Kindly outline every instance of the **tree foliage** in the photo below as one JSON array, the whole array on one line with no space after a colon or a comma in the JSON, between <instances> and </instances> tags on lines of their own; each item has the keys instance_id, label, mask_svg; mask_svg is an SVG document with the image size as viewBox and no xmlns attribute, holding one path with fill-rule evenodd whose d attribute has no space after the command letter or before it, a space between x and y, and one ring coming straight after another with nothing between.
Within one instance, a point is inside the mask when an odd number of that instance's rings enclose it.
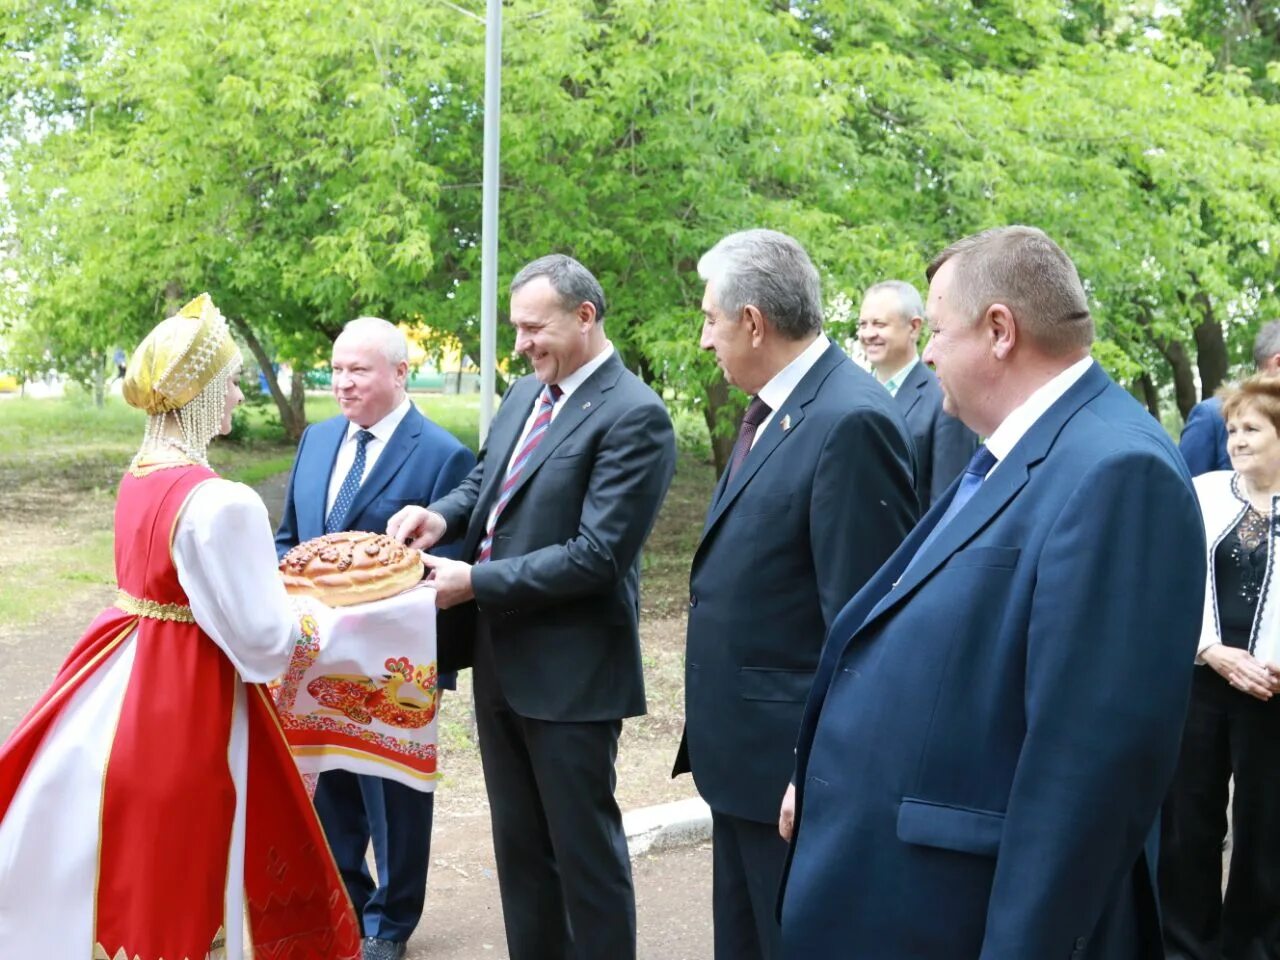
<instances>
[{"instance_id":1,"label":"tree foliage","mask_svg":"<svg viewBox=\"0 0 1280 960\"><path fill-rule=\"evenodd\" d=\"M828 296L858 300L864 287L889 275L920 282L929 256L957 236L1004 222L1041 225L1077 259L1103 336L1096 355L1159 414L1171 397L1182 412L1245 359L1253 329L1276 312L1280 154L1274 3L1197 0L1179 17L1152 5L1036 0L874 0L856 5L717 0L510 0L505 6L500 275L551 249L575 254L600 276L610 300L606 327L630 365L723 428L738 407L698 347L698 256L727 231L763 224L797 235L823 268ZM18 276L7 311L68 357L135 337L177 298L207 287L266 354L304 364L322 356L341 322L361 312L422 321L475 347L478 324L484 30L477 1L374 0L324 7L291 0L122 0L66 4L5 0L0 130L10 156L8 212Z\"/></svg>"}]
</instances>

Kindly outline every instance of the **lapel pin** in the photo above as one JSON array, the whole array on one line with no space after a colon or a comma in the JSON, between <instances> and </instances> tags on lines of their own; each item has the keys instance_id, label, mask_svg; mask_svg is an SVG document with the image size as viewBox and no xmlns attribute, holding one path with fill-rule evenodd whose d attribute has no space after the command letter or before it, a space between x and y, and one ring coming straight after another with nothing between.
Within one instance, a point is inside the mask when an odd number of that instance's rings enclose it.
<instances>
[{"instance_id":1,"label":"lapel pin","mask_svg":"<svg viewBox=\"0 0 1280 960\"><path fill-rule=\"evenodd\" d=\"M582 403L582 409L585 410L591 408L591 403L589 400Z\"/></svg>"},{"instance_id":2,"label":"lapel pin","mask_svg":"<svg viewBox=\"0 0 1280 960\"><path fill-rule=\"evenodd\" d=\"M791 426L791 419L788 413L782 417L781 423L781 428L784 432L789 430Z\"/></svg>"}]
</instances>

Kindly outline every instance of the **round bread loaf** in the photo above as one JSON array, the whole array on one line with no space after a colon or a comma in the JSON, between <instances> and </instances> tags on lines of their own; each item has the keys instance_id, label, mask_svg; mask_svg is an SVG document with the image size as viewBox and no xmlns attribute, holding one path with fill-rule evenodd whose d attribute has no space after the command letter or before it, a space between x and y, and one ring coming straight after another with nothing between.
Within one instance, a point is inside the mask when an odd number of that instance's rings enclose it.
<instances>
[{"instance_id":1,"label":"round bread loaf","mask_svg":"<svg viewBox=\"0 0 1280 960\"><path fill-rule=\"evenodd\" d=\"M279 566L286 590L290 594L315 597L328 606L347 606L391 597L412 587L422 579L424 567L420 554L385 535L358 531L347 531L328 534L300 543L285 554Z\"/></svg>"}]
</instances>

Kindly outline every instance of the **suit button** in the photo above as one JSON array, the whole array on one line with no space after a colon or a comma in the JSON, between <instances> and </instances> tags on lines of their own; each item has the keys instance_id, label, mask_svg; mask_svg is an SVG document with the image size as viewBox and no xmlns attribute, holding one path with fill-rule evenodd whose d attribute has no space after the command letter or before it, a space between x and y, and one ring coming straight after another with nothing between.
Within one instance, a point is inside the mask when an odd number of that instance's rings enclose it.
<instances>
[{"instance_id":1,"label":"suit button","mask_svg":"<svg viewBox=\"0 0 1280 960\"><path fill-rule=\"evenodd\" d=\"M689 600L689 604L690 608L695 608L698 603L698 599L696 594L691 594Z\"/></svg>"},{"instance_id":2,"label":"suit button","mask_svg":"<svg viewBox=\"0 0 1280 960\"><path fill-rule=\"evenodd\" d=\"M1074 947L1077 952L1083 951L1087 943L1087 939L1082 936L1077 938L1074 943Z\"/></svg>"}]
</instances>

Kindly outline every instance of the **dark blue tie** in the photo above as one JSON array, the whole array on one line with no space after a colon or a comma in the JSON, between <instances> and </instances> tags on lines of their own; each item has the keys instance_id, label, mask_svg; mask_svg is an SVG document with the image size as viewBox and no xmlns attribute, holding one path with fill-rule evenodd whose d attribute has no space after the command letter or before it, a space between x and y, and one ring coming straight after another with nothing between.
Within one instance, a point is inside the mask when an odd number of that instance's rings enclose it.
<instances>
[{"instance_id":1,"label":"dark blue tie","mask_svg":"<svg viewBox=\"0 0 1280 960\"><path fill-rule=\"evenodd\" d=\"M957 489L945 513L913 556L906 569L909 570L948 524L974 495L982 484L986 476L996 464L997 459L984 444L978 447L968 464Z\"/></svg>"},{"instance_id":2,"label":"dark blue tie","mask_svg":"<svg viewBox=\"0 0 1280 960\"><path fill-rule=\"evenodd\" d=\"M343 481L333 505L326 518L324 526L324 533L332 533L344 529L346 518L363 478L366 461L366 445L374 436L371 432L362 429L356 433L357 449L354 461Z\"/></svg>"}]
</instances>

